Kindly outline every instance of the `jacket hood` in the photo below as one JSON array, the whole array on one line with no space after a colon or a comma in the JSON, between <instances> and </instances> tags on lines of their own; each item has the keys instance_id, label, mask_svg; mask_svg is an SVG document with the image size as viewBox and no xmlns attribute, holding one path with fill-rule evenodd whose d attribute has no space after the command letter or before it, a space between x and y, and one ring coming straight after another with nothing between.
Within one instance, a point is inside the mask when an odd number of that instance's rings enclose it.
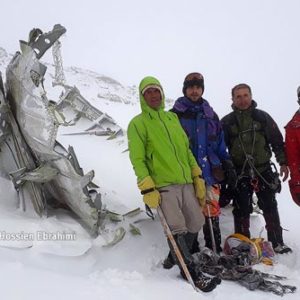
<instances>
[{"instance_id":1,"label":"jacket hood","mask_svg":"<svg viewBox=\"0 0 300 300\"><path fill-rule=\"evenodd\" d=\"M160 83L156 78L151 76L147 76L140 82L139 89L139 95L142 112L153 112L157 111L148 106L142 94L142 92L146 87L150 85L154 85L159 86L162 91L163 91L163 89ZM163 110L165 106L165 97L163 92L162 96L162 100L159 110Z\"/></svg>"}]
</instances>

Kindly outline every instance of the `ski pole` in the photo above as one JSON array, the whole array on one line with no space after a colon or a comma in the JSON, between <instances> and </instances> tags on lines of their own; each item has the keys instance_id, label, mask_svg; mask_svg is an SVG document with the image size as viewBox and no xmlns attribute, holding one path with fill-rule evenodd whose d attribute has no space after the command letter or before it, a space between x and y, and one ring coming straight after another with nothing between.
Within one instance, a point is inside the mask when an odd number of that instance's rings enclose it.
<instances>
[{"instance_id":1,"label":"ski pole","mask_svg":"<svg viewBox=\"0 0 300 300\"><path fill-rule=\"evenodd\" d=\"M192 278L181 253L173 236L164 216L164 215L160 206L158 206L157 209L158 214L166 236L169 240L170 241L178 260L183 271L188 281L193 287L197 292L197 289Z\"/></svg>"},{"instance_id":2,"label":"ski pole","mask_svg":"<svg viewBox=\"0 0 300 300\"><path fill-rule=\"evenodd\" d=\"M211 218L210 205L207 203L206 203L208 215L209 228L211 237L213 252L216 254L217 253L216 248L216 244L214 234L212 222Z\"/></svg>"}]
</instances>

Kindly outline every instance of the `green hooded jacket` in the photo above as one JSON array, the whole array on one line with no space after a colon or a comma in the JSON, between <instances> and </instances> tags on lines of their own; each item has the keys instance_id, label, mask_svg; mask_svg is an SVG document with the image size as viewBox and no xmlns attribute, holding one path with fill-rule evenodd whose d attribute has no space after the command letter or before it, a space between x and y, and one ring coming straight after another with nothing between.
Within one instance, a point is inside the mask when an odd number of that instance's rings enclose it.
<instances>
[{"instance_id":1,"label":"green hooded jacket","mask_svg":"<svg viewBox=\"0 0 300 300\"><path fill-rule=\"evenodd\" d=\"M130 159L139 182L148 176L151 176L157 188L174 184L185 184L193 182L191 172L191 168L198 165L189 147L189 142L187 137L179 122L177 115L171 112L164 111L164 95L162 95L162 103L157 111L148 106L141 92L147 85L154 85L158 86L162 89L160 82L155 77L146 77L141 82L139 88L139 94L142 113L136 116L130 121L127 132L130 156Z\"/></svg>"}]
</instances>

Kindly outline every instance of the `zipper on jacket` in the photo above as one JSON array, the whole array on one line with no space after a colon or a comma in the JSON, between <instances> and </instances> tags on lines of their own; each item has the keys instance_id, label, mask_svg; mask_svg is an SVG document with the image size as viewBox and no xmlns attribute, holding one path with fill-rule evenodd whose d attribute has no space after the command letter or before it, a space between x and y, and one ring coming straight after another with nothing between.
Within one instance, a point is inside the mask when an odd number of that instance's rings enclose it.
<instances>
[{"instance_id":1,"label":"zipper on jacket","mask_svg":"<svg viewBox=\"0 0 300 300\"><path fill-rule=\"evenodd\" d=\"M171 137L166 125L165 124L160 115L160 112L158 112L158 115L160 120L165 128L169 138L170 142L173 147L176 159L177 159L178 163L180 166L182 170L183 176L185 179L187 184L188 181L185 175L183 166L182 165L180 162L180 161L177 154L175 146L172 141Z\"/></svg>"}]
</instances>

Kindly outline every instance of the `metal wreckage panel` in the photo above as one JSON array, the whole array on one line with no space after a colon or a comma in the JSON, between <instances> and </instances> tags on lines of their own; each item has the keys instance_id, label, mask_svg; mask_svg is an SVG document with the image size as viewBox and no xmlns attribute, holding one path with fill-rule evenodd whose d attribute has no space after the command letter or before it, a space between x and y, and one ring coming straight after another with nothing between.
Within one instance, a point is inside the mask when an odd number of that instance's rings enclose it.
<instances>
[{"instance_id":1,"label":"metal wreckage panel","mask_svg":"<svg viewBox=\"0 0 300 300\"><path fill-rule=\"evenodd\" d=\"M20 180L15 180L18 173L23 172L27 169L32 170L37 167L30 150L23 137L19 129L19 127L11 111L8 103L5 97L3 88L1 90L0 95L1 99L0 114L1 125L0 146L1 146L0 159L1 173L4 177L12 179L19 196L20 203L25 209L25 197L32 197L33 206L40 216L45 209L45 202L41 186L32 182L25 182L22 185Z\"/></svg>"},{"instance_id":2,"label":"metal wreckage panel","mask_svg":"<svg viewBox=\"0 0 300 300\"><path fill-rule=\"evenodd\" d=\"M44 34L38 30L32 31L29 42L20 41L22 53L17 52L8 66L6 74L6 96L5 98L3 86L0 90L0 163L1 175L12 179L19 196L21 204L25 210L26 202L31 200L35 210L40 216L46 213L47 204L55 200L68 206L90 230L94 235L98 233L101 215L101 196L91 181L94 176L94 170L84 175L72 147L67 150L56 141L59 120L55 117L60 114L59 107L48 100L43 88L43 83L46 67L39 62L39 58L51 47L66 30L61 25L55 25L52 31ZM72 97L80 100L88 109L90 117L93 121L101 120L101 115L107 116L94 108L82 97ZM104 119L116 127L118 127L109 117ZM81 94L76 90L76 96ZM91 116L93 111L97 113ZM59 106L63 106L62 101Z\"/></svg>"},{"instance_id":3,"label":"metal wreckage panel","mask_svg":"<svg viewBox=\"0 0 300 300\"><path fill-rule=\"evenodd\" d=\"M83 116L93 122L93 124L83 132L77 132L66 134L64 135L92 135L101 136L105 135L112 139L118 136L123 135L123 131L110 116L94 107L83 97L77 87L71 87L65 84L61 84L65 90L65 94L61 95L60 100L57 104L56 108L58 112L63 112L64 108L69 107L77 114L75 119L72 121L74 122L78 121ZM74 125L71 122L70 125Z\"/></svg>"}]
</instances>

